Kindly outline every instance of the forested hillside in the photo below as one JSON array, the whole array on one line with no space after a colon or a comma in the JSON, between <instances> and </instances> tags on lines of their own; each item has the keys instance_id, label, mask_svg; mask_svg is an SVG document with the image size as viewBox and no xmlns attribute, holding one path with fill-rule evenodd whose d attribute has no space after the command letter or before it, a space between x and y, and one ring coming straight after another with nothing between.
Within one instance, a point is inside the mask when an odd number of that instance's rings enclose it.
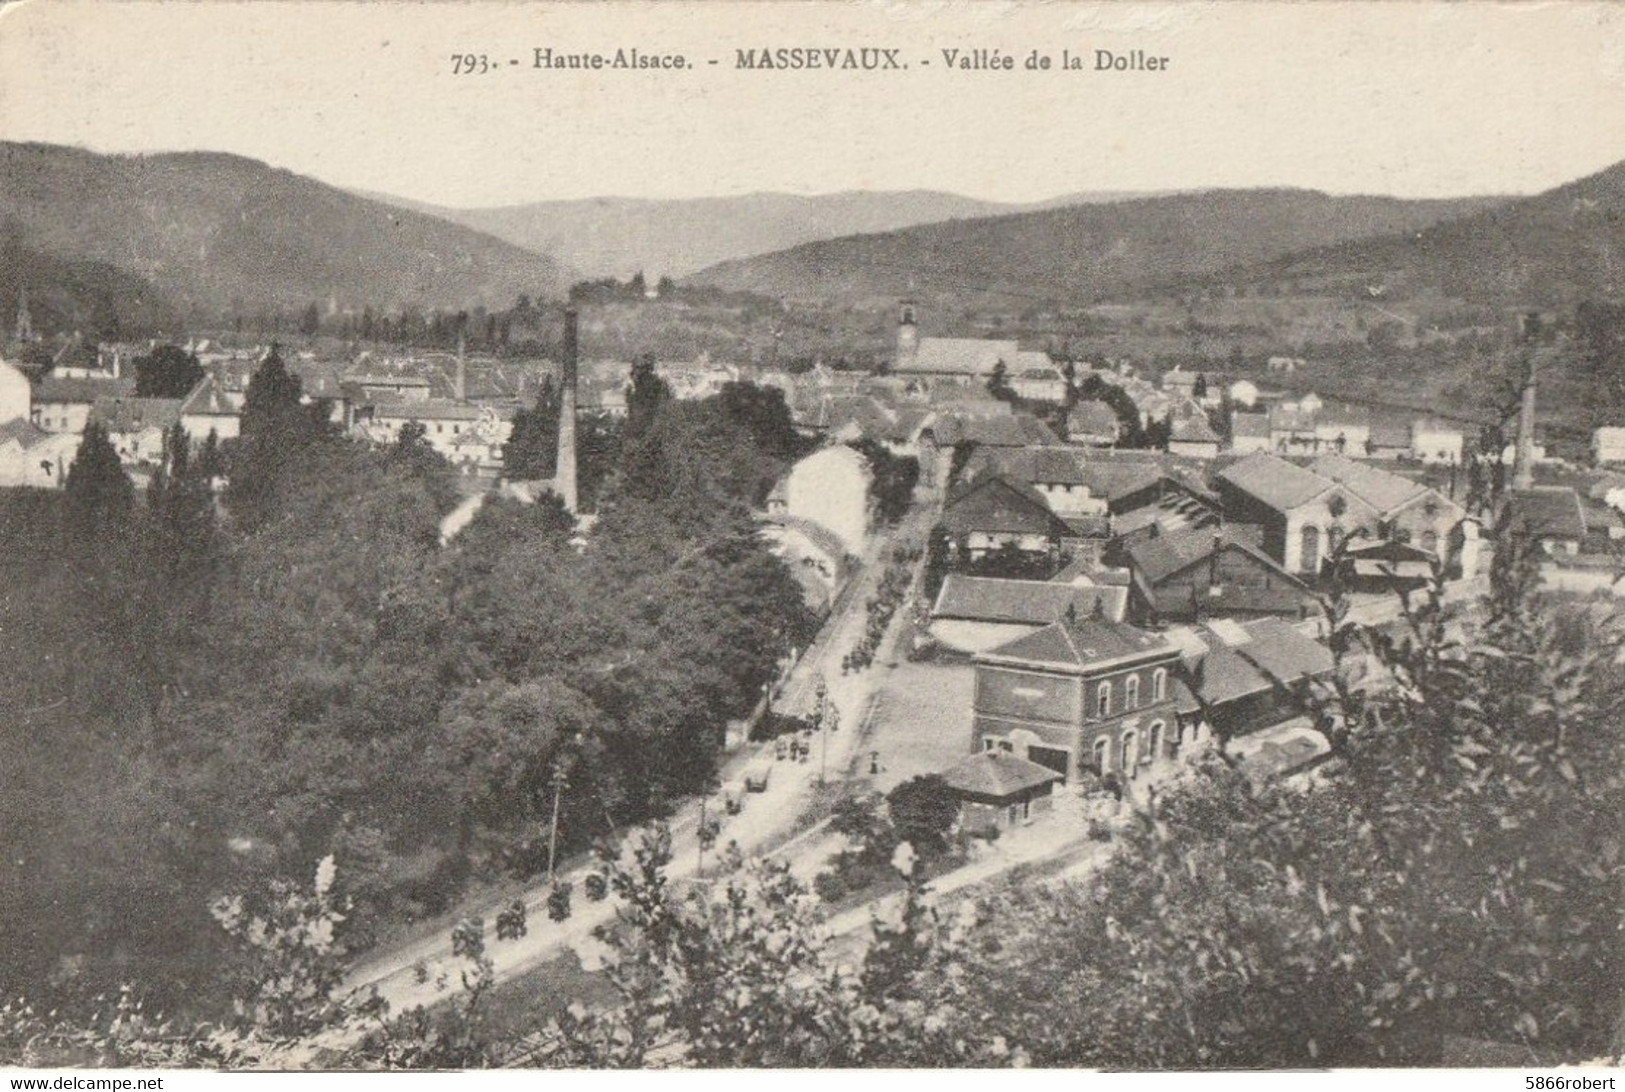
<instances>
[{"instance_id":1,"label":"forested hillside","mask_svg":"<svg viewBox=\"0 0 1625 1092\"><path fill-rule=\"evenodd\" d=\"M893 232L836 239L714 266L691 277L694 283L802 300L892 300L909 293L964 302L985 291L1059 302L1081 303L1181 276L1208 273L1269 260L1317 246L1421 228L1485 207L1494 199L1412 201L1373 197L1340 197L1300 190L1217 190L926 225Z\"/></svg>"},{"instance_id":2,"label":"forested hillside","mask_svg":"<svg viewBox=\"0 0 1625 1092\"><path fill-rule=\"evenodd\" d=\"M221 316L303 308L314 301L323 309L372 309L504 307L523 293L544 297L562 287L564 277L555 261L458 225L360 197L296 174L238 156L205 152L115 157L55 145L0 143L0 222L27 247L63 262L98 263L152 284L185 315ZM45 296L62 289L55 281L29 287Z\"/></svg>"}]
</instances>

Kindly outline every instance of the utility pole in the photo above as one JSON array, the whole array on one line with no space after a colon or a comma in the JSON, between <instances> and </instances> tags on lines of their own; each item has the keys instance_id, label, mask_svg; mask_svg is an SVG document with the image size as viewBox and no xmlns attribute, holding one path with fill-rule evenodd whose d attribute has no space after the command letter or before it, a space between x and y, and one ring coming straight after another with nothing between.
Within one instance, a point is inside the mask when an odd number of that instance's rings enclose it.
<instances>
[{"instance_id":1,"label":"utility pole","mask_svg":"<svg viewBox=\"0 0 1625 1092\"><path fill-rule=\"evenodd\" d=\"M706 840L706 796L702 795L699 804L699 817L696 835L696 875L703 878L703 858Z\"/></svg>"},{"instance_id":2,"label":"utility pole","mask_svg":"<svg viewBox=\"0 0 1625 1092\"><path fill-rule=\"evenodd\" d=\"M821 787L825 782L825 774L827 766L827 735L826 726L830 708L827 685L821 674L816 677L814 714L820 735L821 764L818 783Z\"/></svg>"},{"instance_id":3,"label":"utility pole","mask_svg":"<svg viewBox=\"0 0 1625 1092\"><path fill-rule=\"evenodd\" d=\"M568 784L562 765L555 764L551 778L551 782L554 790L548 848L547 880L551 883L554 877L556 856L556 846L562 789Z\"/></svg>"}]
</instances>

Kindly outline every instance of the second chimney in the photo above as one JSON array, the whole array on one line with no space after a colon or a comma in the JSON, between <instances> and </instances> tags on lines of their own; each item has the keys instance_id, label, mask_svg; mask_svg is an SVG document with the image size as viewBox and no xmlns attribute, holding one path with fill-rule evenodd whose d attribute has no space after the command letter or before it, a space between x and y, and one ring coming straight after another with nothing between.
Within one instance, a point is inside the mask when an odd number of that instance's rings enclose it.
<instances>
[{"instance_id":1,"label":"second chimney","mask_svg":"<svg viewBox=\"0 0 1625 1092\"><path fill-rule=\"evenodd\" d=\"M578 372L578 317L575 308L566 308L562 352L560 412L555 481L555 490L571 513L576 514L578 510L576 431Z\"/></svg>"},{"instance_id":2,"label":"second chimney","mask_svg":"<svg viewBox=\"0 0 1625 1092\"><path fill-rule=\"evenodd\" d=\"M458 335L455 380L454 381L454 398L458 403L466 402L466 333L460 326Z\"/></svg>"}]
</instances>

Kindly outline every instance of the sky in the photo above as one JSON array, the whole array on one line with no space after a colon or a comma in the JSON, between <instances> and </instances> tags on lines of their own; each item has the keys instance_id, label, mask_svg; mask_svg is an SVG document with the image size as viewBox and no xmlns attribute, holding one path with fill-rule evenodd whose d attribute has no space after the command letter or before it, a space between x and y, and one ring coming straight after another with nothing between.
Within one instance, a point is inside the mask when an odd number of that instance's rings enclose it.
<instances>
[{"instance_id":1,"label":"sky","mask_svg":"<svg viewBox=\"0 0 1625 1092\"><path fill-rule=\"evenodd\" d=\"M488 3L319 0L16 0L0 9L0 139L73 144L108 153L200 149L243 154L338 185L464 208L605 195L658 198L933 188L991 200L1030 201L1079 192L1282 186L1415 197L1537 192L1625 160L1625 6L1611 3L1107 3L887 0ZM795 47L893 49L906 70L876 72L740 70L736 51ZM563 71L533 67L537 48L563 53L628 49L687 58L686 71ZM996 49L1017 58L1014 72L948 68L944 50ZM1168 59L1162 71L1094 72L1095 50ZM484 56L489 70L454 74L452 55ZM1085 59L1086 71L1060 71L1062 49ZM1025 68L1033 51L1051 59L1049 71Z\"/></svg>"}]
</instances>

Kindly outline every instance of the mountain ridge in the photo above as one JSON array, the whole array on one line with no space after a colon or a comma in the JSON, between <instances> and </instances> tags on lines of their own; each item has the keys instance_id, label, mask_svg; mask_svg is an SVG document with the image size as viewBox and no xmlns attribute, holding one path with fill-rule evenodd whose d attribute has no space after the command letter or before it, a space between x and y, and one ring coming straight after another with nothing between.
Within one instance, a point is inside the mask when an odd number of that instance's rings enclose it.
<instances>
[{"instance_id":1,"label":"mountain ridge","mask_svg":"<svg viewBox=\"0 0 1625 1092\"><path fill-rule=\"evenodd\" d=\"M643 271L650 280L665 274L679 279L723 261L749 257L819 240L941 222L1079 204L1113 202L1141 194L1115 191L1083 192L1027 203L995 202L927 188L889 191L846 190L808 195L771 191L717 197L657 198L606 196L459 209L370 191L357 191L370 198L459 223L529 249L547 251L587 278L624 277Z\"/></svg>"},{"instance_id":2,"label":"mountain ridge","mask_svg":"<svg viewBox=\"0 0 1625 1092\"><path fill-rule=\"evenodd\" d=\"M1226 278L1250 286L1306 282L1326 289L1379 290L1386 294L1429 295L1483 304L1561 306L1598 296L1616 298L1625 292L1625 161L1536 194L1517 198L1409 233L1392 233L1300 251L1257 266L1226 271Z\"/></svg>"},{"instance_id":3,"label":"mountain ridge","mask_svg":"<svg viewBox=\"0 0 1625 1092\"><path fill-rule=\"evenodd\" d=\"M232 153L196 152L112 155L59 145L0 142L0 222L28 248L67 261L101 263L150 283L184 313L290 309L316 302L332 310L506 307L521 293L544 294L562 289L568 278L555 260L449 222L359 197L310 177Z\"/></svg>"},{"instance_id":4,"label":"mountain ridge","mask_svg":"<svg viewBox=\"0 0 1625 1092\"><path fill-rule=\"evenodd\" d=\"M1076 205L974 220L945 222L812 243L709 267L691 278L692 283L787 297L853 302L898 293L911 270L923 281L957 291L978 291L1055 300L1091 301L1137 287L1240 268L1325 245L1413 230L1503 203L1507 198L1407 199L1362 195L1331 195L1312 190L1278 187L1240 190L1207 190L1132 199L1103 205Z\"/></svg>"}]
</instances>

